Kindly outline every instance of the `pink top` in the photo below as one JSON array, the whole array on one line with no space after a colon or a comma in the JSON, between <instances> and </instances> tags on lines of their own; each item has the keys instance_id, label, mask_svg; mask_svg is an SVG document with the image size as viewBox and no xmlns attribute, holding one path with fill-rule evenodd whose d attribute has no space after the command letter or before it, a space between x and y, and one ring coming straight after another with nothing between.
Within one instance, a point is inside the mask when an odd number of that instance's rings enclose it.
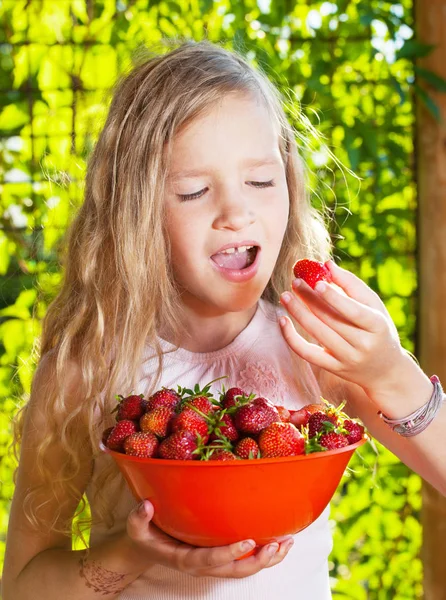
<instances>
[{"instance_id":1,"label":"pink top","mask_svg":"<svg viewBox=\"0 0 446 600\"><path fill-rule=\"evenodd\" d=\"M308 403L318 401L320 394L318 385L308 364L302 364L298 378L293 372L296 358L283 338L277 320L280 309L261 299L256 313L246 328L224 349L207 353L194 353L181 348L176 350L168 342L161 340L163 351L174 350L165 354L162 378L158 387L193 387L196 383L204 384L222 375L229 377L213 384L212 391L219 391L223 382L226 388L234 386L242 387L248 393L252 391L288 408L296 409ZM295 543L282 563L245 579L203 578L194 577L160 565L152 566L120 594L120 600L171 600L175 599L226 600L238 599L249 600L329 600L331 596L328 573L328 559L332 546L332 539L328 520L329 510L328 506L320 517L305 530L295 535ZM119 493L119 481L109 489L110 506L114 508L116 520L112 530L102 526L93 526L91 534L91 546L96 545L115 533L124 529L128 513L137 503L126 486ZM149 349L142 364L140 384L135 393L147 393L151 377L156 371L156 359L149 358ZM87 492L93 515L95 510L92 495L98 473L109 457L102 455L95 462L95 468Z\"/></svg>"}]
</instances>

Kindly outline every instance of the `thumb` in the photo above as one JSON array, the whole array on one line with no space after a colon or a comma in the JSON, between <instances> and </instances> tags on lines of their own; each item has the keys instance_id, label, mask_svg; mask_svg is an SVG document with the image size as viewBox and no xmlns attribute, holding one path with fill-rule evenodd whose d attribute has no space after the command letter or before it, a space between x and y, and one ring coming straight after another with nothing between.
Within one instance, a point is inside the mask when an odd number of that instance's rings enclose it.
<instances>
[{"instance_id":1,"label":"thumb","mask_svg":"<svg viewBox=\"0 0 446 600\"><path fill-rule=\"evenodd\" d=\"M141 503L136 506L130 513L127 520L127 532L130 537L136 541L145 541L150 536L149 531L149 525L154 513L154 508L152 503L145 498Z\"/></svg>"}]
</instances>

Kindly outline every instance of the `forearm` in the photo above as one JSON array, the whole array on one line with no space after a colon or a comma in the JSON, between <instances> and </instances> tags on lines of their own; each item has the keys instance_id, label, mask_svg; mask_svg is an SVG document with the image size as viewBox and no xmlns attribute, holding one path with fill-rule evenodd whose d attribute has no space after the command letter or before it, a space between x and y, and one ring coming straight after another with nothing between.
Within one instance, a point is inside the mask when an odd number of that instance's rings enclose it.
<instances>
[{"instance_id":1,"label":"forearm","mask_svg":"<svg viewBox=\"0 0 446 600\"><path fill-rule=\"evenodd\" d=\"M120 534L111 540L88 550L71 551L54 548L41 552L30 561L15 580L4 589L4 600L33 600L38 597L46 600L58 600L62 597L68 600L97 600L105 597L111 600L115 598L149 566L147 561L124 535Z\"/></svg>"}]
</instances>

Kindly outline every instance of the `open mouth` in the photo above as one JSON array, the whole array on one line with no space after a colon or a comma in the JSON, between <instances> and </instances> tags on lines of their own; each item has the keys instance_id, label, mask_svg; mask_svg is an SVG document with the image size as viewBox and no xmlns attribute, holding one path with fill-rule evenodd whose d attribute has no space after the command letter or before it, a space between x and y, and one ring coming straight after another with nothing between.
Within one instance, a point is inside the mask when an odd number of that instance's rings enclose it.
<instances>
[{"instance_id":1,"label":"open mouth","mask_svg":"<svg viewBox=\"0 0 446 600\"><path fill-rule=\"evenodd\" d=\"M235 248L235 247L227 249L211 256L211 258L220 268L240 271L246 269L253 264L256 258L259 248L258 246L242 246Z\"/></svg>"}]
</instances>

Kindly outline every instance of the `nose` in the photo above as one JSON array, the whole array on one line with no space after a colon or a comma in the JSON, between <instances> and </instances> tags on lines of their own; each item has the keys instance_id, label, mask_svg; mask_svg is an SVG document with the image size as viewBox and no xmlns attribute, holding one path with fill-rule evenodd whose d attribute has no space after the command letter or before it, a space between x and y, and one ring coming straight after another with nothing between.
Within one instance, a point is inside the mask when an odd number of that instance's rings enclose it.
<instances>
[{"instance_id":1,"label":"nose","mask_svg":"<svg viewBox=\"0 0 446 600\"><path fill-rule=\"evenodd\" d=\"M237 231L245 229L250 225L255 222L256 218L251 201L247 196L245 191L237 187L227 187L224 189L220 189L218 193L218 198L217 207L218 205L217 215L214 220L213 227L218 230L228 230Z\"/></svg>"}]
</instances>

